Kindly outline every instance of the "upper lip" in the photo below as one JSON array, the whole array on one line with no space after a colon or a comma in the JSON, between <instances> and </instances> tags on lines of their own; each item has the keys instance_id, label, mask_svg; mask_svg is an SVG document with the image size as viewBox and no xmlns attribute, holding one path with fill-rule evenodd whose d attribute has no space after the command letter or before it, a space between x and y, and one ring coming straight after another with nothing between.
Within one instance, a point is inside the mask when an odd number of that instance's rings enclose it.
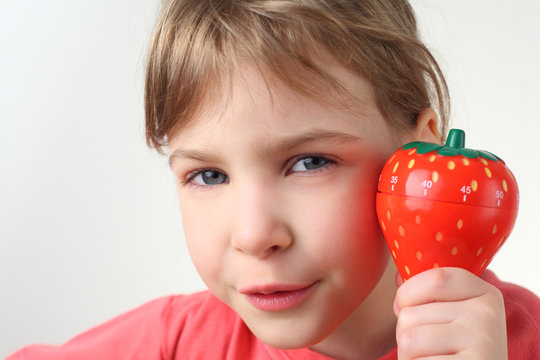
<instances>
[{"instance_id":1,"label":"upper lip","mask_svg":"<svg viewBox=\"0 0 540 360\"><path fill-rule=\"evenodd\" d=\"M239 292L246 295L255 294L270 294L278 292L282 292L295 291L303 289L308 287L314 284L316 282L311 282L313 283L295 284L272 283L264 284L257 284L249 285L239 288Z\"/></svg>"}]
</instances>

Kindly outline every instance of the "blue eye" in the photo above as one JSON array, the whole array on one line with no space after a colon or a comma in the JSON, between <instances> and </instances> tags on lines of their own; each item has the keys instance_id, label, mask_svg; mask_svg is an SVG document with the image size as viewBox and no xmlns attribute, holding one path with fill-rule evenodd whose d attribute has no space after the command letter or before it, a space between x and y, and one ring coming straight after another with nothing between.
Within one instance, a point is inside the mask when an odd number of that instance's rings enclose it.
<instances>
[{"instance_id":1,"label":"blue eye","mask_svg":"<svg viewBox=\"0 0 540 360\"><path fill-rule=\"evenodd\" d=\"M323 168L333 163L333 161L321 156L309 156L301 159L295 162L291 168L289 172L309 172L318 170Z\"/></svg>"},{"instance_id":2,"label":"blue eye","mask_svg":"<svg viewBox=\"0 0 540 360\"><path fill-rule=\"evenodd\" d=\"M198 185L219 185L228 182L228 177L221 172L214 170L203 170L195 173L192 177L188 178L188 182L192 182Z\"/></svg>"}]
</instances>

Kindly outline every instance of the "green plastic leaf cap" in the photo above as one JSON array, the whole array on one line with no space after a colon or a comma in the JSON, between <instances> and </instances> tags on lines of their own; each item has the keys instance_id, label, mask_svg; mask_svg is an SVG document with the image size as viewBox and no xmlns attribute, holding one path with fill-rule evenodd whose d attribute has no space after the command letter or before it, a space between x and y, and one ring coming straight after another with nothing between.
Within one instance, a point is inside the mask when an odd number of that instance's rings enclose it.
<instances>
[{"instance_id":1,"label":"green plastic leaf cap","mask_svg":"<svg viewBox=\"0 0 540 360\"><path fill-rule=\"evenodd\" d=\"M468 158L473 159L480 157L490 161L499 161L504 162L501 158L487 151L481 150L476 150L465 148L465 132L460 129L450 129L447 140L445 145L417 141L406 144L400 149L407 150L416 148L418 154L426 154L435 151L437 155L448 156L456 156L461 155Z\"/></svg>"},{"instance_id":2,"label":"green plastic leaf cap","mask_svg":"<svg viewBox=\"0 0 540 360\"><path fill-rule=\"evenodd\" d=\"M459 129L451 129L448 136L446 144L446 146L454 148L464 148L465 146L465 133L463 130Z\"/></svg>"}]
</instances>

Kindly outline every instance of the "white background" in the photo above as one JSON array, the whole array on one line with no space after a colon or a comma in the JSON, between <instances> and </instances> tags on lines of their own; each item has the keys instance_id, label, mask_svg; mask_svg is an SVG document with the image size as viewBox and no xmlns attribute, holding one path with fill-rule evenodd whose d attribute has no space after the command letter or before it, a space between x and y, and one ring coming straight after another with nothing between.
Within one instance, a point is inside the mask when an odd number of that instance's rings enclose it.
<instances>
[{"instance_id":1,"label":"white background","mask_svg":"<svg viewBox=\"0 0 540 360\"><path fill-rule=\"evenodd\" d=\"M145 54L158 5L158 0L26 1L0 0L0 353L2 357L27 343L61 343L83 330L156 297L173 293L186 293L205 288L192 266L184 244L174 181L164 159L145 147L142 102ZM490 267L503 279L525 286L539 294L540 154L537 137L540 127L538 104L540 100L540 3L536 0L513 2L494 0L414 0L424 38L440 61L449 82L453 103L453 125L466 130L468 147L488 150L502 157L514 172L520 185L521 208L514 232Z\"/></svg>"}]
</instances>

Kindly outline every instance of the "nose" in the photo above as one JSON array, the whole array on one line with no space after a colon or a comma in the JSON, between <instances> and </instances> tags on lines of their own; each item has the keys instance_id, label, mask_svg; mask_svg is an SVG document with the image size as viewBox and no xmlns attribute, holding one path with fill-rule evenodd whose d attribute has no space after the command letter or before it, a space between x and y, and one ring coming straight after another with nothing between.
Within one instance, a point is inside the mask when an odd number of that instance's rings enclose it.
<instances>
[{"instance_id":1,"label":"nose","mask_svg":"<svg viewBox=\"0 0 540 360\"><path fill-rule=\"evenodd\" d=\"M284 212L280 210L282 204L279 202L277 194L267 186L257 186L253 185L248 188L244 187L241 191L236 192L237 196L234 202L235 206L232 215L231 245L237 250L258 258L264 258L283 251L291 246L293 242L293 235L288 222L284 217Z\"/></svg>"}]
</instances>

